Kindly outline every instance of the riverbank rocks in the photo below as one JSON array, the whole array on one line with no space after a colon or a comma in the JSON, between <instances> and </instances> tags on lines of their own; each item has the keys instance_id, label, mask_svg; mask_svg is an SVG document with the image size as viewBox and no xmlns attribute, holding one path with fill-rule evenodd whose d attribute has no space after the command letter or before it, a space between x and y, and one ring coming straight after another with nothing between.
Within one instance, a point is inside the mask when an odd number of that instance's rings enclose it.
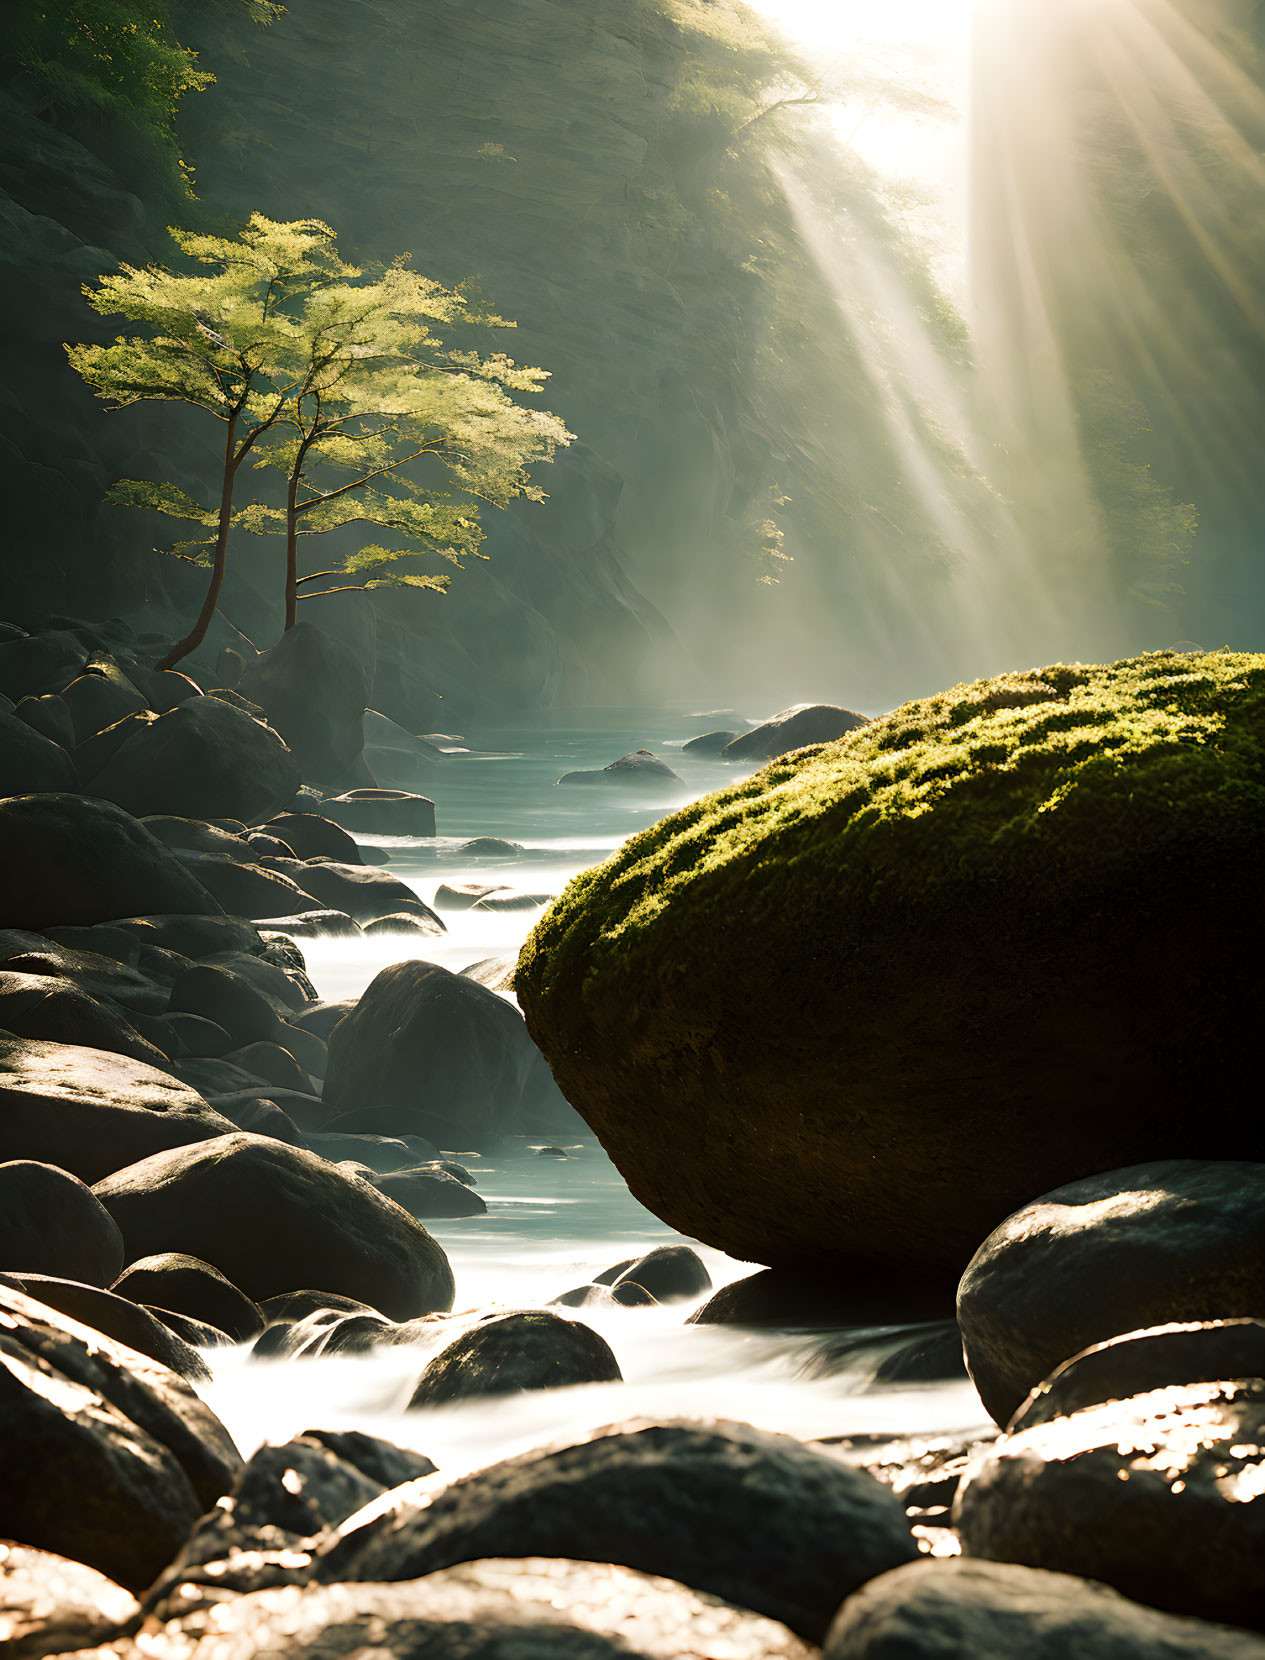
<instances>
[{"instance_id":1,"label":"riverbank rocks","mask_svg":"<svg viewBox=\"0 0 1265 1660\"><path fill-rule=\"evenodd\" d=\"M39 929L59 924L92 924L146 912L217 913L220 908L173 853L126 812L107 802L70 793L29 794L0 800L0 866L10 873L0 905L0 926Z\"/></svg>"},{"instance_id":2,"label":"riverbank rocks","mask_svg":"<svg viewBox=\"0 0 1265 1660\"><path fill-rule=\"evenodd\" d=\"M1092 1577L1136 1599L1170 1611L1259 1628L1265 1626L1265 1398L1265 1380L1239 1380L1167 1388L1107 1404L1003 1437L973 1460L959 1487L952 1516L967 1555Z\"/></svg>"},{"instance_id":3,"label":"riverbank rocks","mask_svg":"<svg viewBox=\"0 0 1265 1660\"><path fill-rule=\"evenodd\" d=\"M222 1274L208 1264L183 1253L168 1252L133 1260L111 1289L135 1302L184 1315L218 1329L236 1341L249 1341L263 1330L265 1322L260 1310Z\"/></svg>"},{"instance_id":4,"label":"riverbank rocks","mask_svg":"<svg viewBox=\"0 0 1265 1660\"><path fill-rule=\"evenodd\" d=\"M1263 1158L1265 1123L1256 1109L1260 1013L1256 952L1264 918L1265 655L1158 653L1104 667L1058 665L959 687L862 726L835 743L780 758L751 779L672 813L573 883L537 926L520 957L514 985L529 1026L566 1096L595 1130L636 1196L672 1227L743 1259L781 1268L884 1261L959 1273L981 1239L1032 1196L1095 1172L1159 1157Z\"/></svg>"},{"instance_id":5,"label":"riverbank rocks","mask_svg":"<svg viewBox=\"0 0 1265 1660\"><path fill-rule=\"evenodd\" d=\"M254 1303L310 1283L367 1303L396 1321L451 1308L454 1286L446 1255L421 1224L369 1184L305 1150L239 1131L206 1144L142 1160L98 1183L96 1194L120 1227L129 1259L178 1251L212 1264Z\"/></svg>"},{"instance_id":6,"label":"riverbank rocks","mask_svg":"<svg viewBox=\"0 0 1265 1660\"><path fill-rule=\"evenodd\" d=\"M451 1134L545 1130L575 1126L575 1117L559 1093L517 1010L506 1000L473 981L433 963L417 960L394 964L379 972L356 1005L331 1031L323 1098L332 1114L374 1107L397 1107L422 1113L435 1127L419 1122L416 1128L450 1149L471 1143L451 1140Z\"/></svg>"},{"instance_id":7,"label":"riverbank rocks","mask_svg":"<svg viewBox=\"0 0 1265 1660\"><path fill-rule=\"evenodd\" d=\"M104 1287L116 1277L123 1265L123 1242L116 1225L84 1183L61 1168L27 1159L0 1163L0 1271L53 1275Z\"/></svg>"},{"instance_id":8,"label":"riverbank rocks","mask_svg":"<svg viewBox=\"0 0 1265 1660\"><path fill-rule=\"evenodd\" d=\"M822 1660L1043 1660L1194 1660L1265 1660L1265 1639L1229 1626L1162 1613L1128 1600L1109 1588L1086 1579L1005 1564L959 1559L913 1564L877 1578L847 1599L826 1640Z\"/></svg>"},{"instance_id":9,"label":"riverbank rocks","mask_svg":"<svg viewBox=\"0 0 1265 1660\"><path fill-rule=\"evenodd\" d=\"M240 1660L260 1660L283 1653L360 1656L383 1660L425 1655L428 1660L683 1660L811 1660L815 1652L775 1622L661 1579L613 1566L535 1559L478 1562L431 1575L419 1586L357 1584L262 1590L146 1632L146 1660L213 1660L218 1652Z\"/></svg>"},{"instance_id":10,"label":"riverbank rocks","mask_svg":"<svg viewBox=\"0 0 1265 1660\"><path fill-rule=\"evenodd\" d=\"M717 751L722 761L759 765L805 746L832 742L868 724L868 718L840 706L816 704L794 706L772 717L750 731L734 737Z\"/></svg>"},{"instance_id":11,"label":"riverbank rocks","mask_svg":"<svg viewBox=\"0 0 1265 1660\"><path fill-rule=\"evenodd\" d=\"M246 824L265 821L290 805L302 781L297 763L278 733L251 714L218 696L195 697L156 717L136 716L121 724L122 741L85 785L95 793L139 816L162 814L200 819L231 818Z\"/></svg>"},{"instance_id":12,"label":"riverbank rocks","mask_svg":"<svg viewBox=\"0 0 1265 1660\"><path fill-rule=\"evenodd\" d=\"M426 1367L409 1400L409 1411L473 1398L511 1394L530 1390L622 1381L622 1374L611 1348L600 1335L584 1324L542 1310L508 1314L480 1322L441 1351Z\"/></svg>"},{"instance_id":13,"label":"riverbank rocks","mask_svg":"<svg viewBox=\"0 0 1265 1660\"><path fill-rule=\"evenodd\" d=\"M92 1648L106 1643L138 1611L135 1599L118 1584L81 1563L24 1545L0 1541L0 1647L8 1660L44 1660L51 1655Z\"/></svg>"},{"instance_id":14,"label":"riverbank rocks","mask_svg":"<svg viewBox=\"0 0 1265 1660\"><path fill-rule=\"evenodd\" d=\"M15 1291L0 1288L0 1411L5 1427L4 1479L0 1483L0 1536L85 1563L131 1591L141 1590L171 1561L199 1516L228 1490L242 1462L224 1428L181 1378L137 1353Z\"/></svg>"},{"instance_id":15,"label":"riverbank rocks","mask_svg":"<svg viewBox=\"0 0 1265 1660\"><path fill-rule=\"evenodd\" d=\"M990 1414L1004 1426L1031 1391L1058 1366L1091 1345L1125 1332L1176 1322L1251 1315L1265 1311L1265 1164L1168 1160L1109 1172L1058 1188L1022 1208L993 1231L969 1263L958 1291L958 1316L970 1373Z\"/></svg>"},{"instance_id":16,"label":"riverbank rocks","mask_svg":"<svg viewBox=\"0 0 1265 1660\"><path fill-rule=\"evenodd\" d=\"M435 804L429 798L403 791L363 788L324 800L321 805L321 814L348 831L395 837L433 837L436 833Z\"/></svg>"},{"instance_id":17,"label":"riverbank rocks","mask_svg":"<svg viewBox=\"0 0 1265 1660\"><path fill-rule=\"evenodd\" d=\"M565 786L612 785L630 789L640 789L660 792L664 789L682 785L682 780L668 765L650 751L644 749L626 754L603 769L575 771L562 776L557 783Z\"/></svg>"},{"instance_id":18,"label":"riverbank rocks","mask_svg":"<svg viewBox=\"0 0 1265 1660\"><path fill-rule=\"evenodd\" d=\"M0 1031L0 1159L31 1160L57 1166L90 1183L151 1154L219 1137L234 1129L198 1093L166 1073L115 1054L73 1045L16 1039Z\"/></svg>"},{"instance_id":19,"label":"riverbank rocks","mask_svg":"<svg viewBox=\"0 0 1265 1660\"><path fill-rule=\"evenodd\" d=\"M792 1439L733 1423L680 1421L613 1426L569 1445L539 1448L455 1481L440 1493L422 1498L407 1487L397 1490L391 1506L358 1525L354 1517L317 1566L321 1580L396 1581L501 1554L558 1556L614 1564L670 1578L778 1620L810 1641L820 1641L842 1598L874 1575L913 1559L915 1550L901 1505L873 1476Z\"/></svg>"}]
</instances>

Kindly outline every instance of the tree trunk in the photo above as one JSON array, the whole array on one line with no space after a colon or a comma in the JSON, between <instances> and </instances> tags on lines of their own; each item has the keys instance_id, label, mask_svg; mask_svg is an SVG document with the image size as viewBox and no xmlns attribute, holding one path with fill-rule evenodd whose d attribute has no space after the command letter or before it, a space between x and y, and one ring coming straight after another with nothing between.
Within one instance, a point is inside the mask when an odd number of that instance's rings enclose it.
<instances>
[{"instance_id":1,"label":"tree trunk","mask_svg":"<svg viewBox=\"0 0 1265 1660\"><path fill-rule=\"evenodd\" d=\"M216 610L225 575L227 549L236 467L234 452L236 416L227 422L224 471L217 537L214 553L211 579L201 610L192 630L155 665L158 671L170 669L200 646L205 637Z\"/></svg>"}]
</instances>

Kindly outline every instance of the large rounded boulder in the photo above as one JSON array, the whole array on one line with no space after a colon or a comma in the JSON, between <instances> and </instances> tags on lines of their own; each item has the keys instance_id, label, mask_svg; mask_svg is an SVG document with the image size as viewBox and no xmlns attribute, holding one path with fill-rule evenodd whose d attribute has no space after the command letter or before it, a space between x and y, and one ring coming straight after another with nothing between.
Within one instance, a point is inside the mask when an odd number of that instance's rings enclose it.
<instances>
[{"instance_id":1,"label":"large rounded boulder","mask_svg":"<svg viewBox=\"0 0 1265 1660\"><path fill-rule=\"evenodd\" d=\"M318 1576L325 1582L410 1580L483 1557L541 1555L610 1563L669 1578L779 1620L810 1641L819 1642L843 1597L877 1574L912 1560L916 1553L901 1503L869 1473L790 1438L729 1422L680 1422L615 1425L570 1445L539 1448L457 1480L436 1495L401 1487L392 1506L351 1520L319 1561Z\"/></svg>"},{"instance_id":2,"label":"large rounded boulder","mask_svg":"<svg viewBox=\"0 0 1265 1660\"><path fill-rule=\"evenodd\" d=\"M1265 1312L1265 1164L1169 1160L1106 1173L1064 1186L1023 1207L992 1232L969 1263L958 1290L958 1318L970 1373L988 1411L1004 1426L1033 1389L1061 1365L1087 1348L1121 1334L1173 1323L1250 1316Z\"/></svg>"},{"instance_id":3,"label":"large rounded boulder","mask_svg":"<svg viewBox=\"0 0 1265 1660\"><path fill-rule=\"evenodd\" d=\"M598 1134L638 1198L673 1226L741 1258L781 1267L873 1260L960 1271L983 1236L1031 1196L1097 1171L1162 1157L1265 1158L1265 1123L1255 1106L1263 991L1256 968L1265 913L1265 655L1156 653L1105 667L1059 665L956 688L865 725L837 742L780 758L749 780L673 813L573 882L528 939L514 981L528 1024L565 1094Z\"/></svg>"},{"instance_id":4,"label":"large rounded boulder","mask_svg":"<svg viewBox=\"0 0 1265 1660\"><path fill-rule=\"evenodd\" d=\"M575 1126L574 1114L559 1093L519 1014L508 1001L473 981L428 961L414 960L394 964L380 971L352 1011L331 1031L323 1097L332 1114L385 1107L417 1112L419 1133L442 1137L455 1131L500 1133Z\"/></svg>"},{"instance_id":5,"label":"large rounded boulder","mask_svg":"<svg viewBox=\"0 0 1265 1660\"><path fill-rule=\"evenodd\" d=\"M45 793L13 797L0 801L0 866L6 874L0 910L0 927L41 930L59 924L92 924L150 912L218 914L221 908L189 872L174 853L125 811L106 801L65 793Z\"/></svg>"},{"instance_id":6,"label":"large rounded boulder","mask_svg":"<svg viewBox=\"0 0 1265 1660\"><path fill-rule=\"evenodd\" d=\"M455 1285L446 1255L419 1222L368 1183L312 1153L262 1136L239 1132L205 1144L145 1159L97 1184L96 1194L121 1229L129 1260L178 1252L213 1266L254 1303L311 1284L365 1302L393 1319L403 1320L451 1308Z\"/></svg>"}]
</instances>

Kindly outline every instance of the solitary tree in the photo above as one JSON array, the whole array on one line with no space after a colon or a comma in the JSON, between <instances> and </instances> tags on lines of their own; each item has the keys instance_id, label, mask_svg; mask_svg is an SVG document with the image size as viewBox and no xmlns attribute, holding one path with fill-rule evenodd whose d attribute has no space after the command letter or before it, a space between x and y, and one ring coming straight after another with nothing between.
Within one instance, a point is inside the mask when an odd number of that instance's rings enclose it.
<instances>
[{"instance_id":1,"label":"solitary tree","mask_svg":"<svg viewBox=\"0 0 1265 1660\"><path fill-rule=\"evenodd\" d=\"M299 330L290 308L318 290L344 280L348 270L333 252L334 233L319 220L276 223L257 213L236 237L224 238L171 230L178 248L199 270L181 274L155 265L140 269L128 265L83 290L93 310L143 327L144 334L122 334L111 343L67 346L70 363L113 410L148 401L182 402L216 417L225 427L218 508L209 510L172 484L123 481L110 493L115 501L214 526L210 581L202 608L190 632L160 661L159 668L170 668L201 644L214 614L223 583L237 476L244 462L285 413L298 389L293 375Z\"/></svg>"},{"instance_id":2,"label":"solitary tree","mask_svg":"<svg viewBox=\"0 0 1265 1660\"><path fill-rule=\"evenodd\" d=\"M285 508L251 505L238 516L244 528L258 532L285 531L285 627L297 622L299 536L320 535L358 522L397 533L401 546L368 545L344 560L344 570L395 568L403 558L428 551L458 565L483 541L477 502L503 507L516 497L543 499L527 472L572 439L557 416L517 404L510 392L538 393L547 372L517 365L502 353L488 356L444 345L434 324L514 326L414 271L402 260L367 282L347 282L307 294L296 320L293 392L254 465L279 470L285 476ZM385 580L435 588L446 586L447 577L391 571ZM457 496L434 487L436 478L456 487Z\"/></svg>"}]
</instances>

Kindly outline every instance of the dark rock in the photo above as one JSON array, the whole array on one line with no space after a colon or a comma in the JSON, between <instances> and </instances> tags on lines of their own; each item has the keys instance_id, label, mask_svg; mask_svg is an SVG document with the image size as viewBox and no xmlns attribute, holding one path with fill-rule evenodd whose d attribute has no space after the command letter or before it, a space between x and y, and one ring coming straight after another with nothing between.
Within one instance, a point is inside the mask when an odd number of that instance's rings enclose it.
<instances>
[{"instance_id":1,"label":"dark rock","mask_svg":"<svg viewBox=\"0 0 1265 1660\"><path fill-rule=\"evenodd\" d=\"M45 1660L48 1656L96 1648L107 1643L138 1612L136 1600L118 1584L80 1562L16 1543L0 1542L0 1643L7 1660Z\"/></svg>"},{"instance_id":2,"label":"dark rock","mask_svg":"<svg viewBox=\"0 0 1265 1660\"><path fill-rule=\"evenodd\" d=\"M1265 902L1258 781L1265 766L1265 656L1218 652L1149 655L1109 666L1062 665L959 687L866 724L839 742L785 756L751 779L672 812L575 882L535 927L515 970L515 994L563 1092L594 1130L635 1194L671 1227L746 1261L841 1275L854 1262L958 1273L988 1231L1033 1196L1095 1173L1158 1158L1265 1159L1265 1118L1252 1106L1259 1080L1256 954ZM1218 1112L1190 1111L1192 1094L1219 1103ZM725 1146L725 1181L713 1179L719 1143Z\"/></svg>"},{"instance_id":3,"label":"dark rock","mask_svg":"<svg viewBox=\"0 0 1265 1660\"><path fill-rule=\"evenodd\" d=\"M698 1297L713 1287L710 1276L699 1255L688 1246L660 1246L633 1262L615 1282L634 1281L661 1303Z\"/></svg>"},{"instance_id":4,"label":"dark rock","mask_svg":"<svg viewBox=\"0 0 1265 1660\"><path fill-rule=\"evenodd\" d=\"M145 1587L173 1558L196 1520L229 1486L242 1463L227 1433L186 1382L159 1364L13 1290L0 1291L0 1356L0 1409L5 1425L5 1475L0 1487L0 1536L84 1562L132 1591Z\"/></svg>"},{"instance_id":5,"label":"dark rock","mask_svg":"<svg viewBox=\"0 0 1265 1660\"><path fill-rule=\"evenodd\" d=\"M186 1254L170 1252L133 1260L111 1289L139 1304L152 1305L187 1316L218 1329L239 1343L250 1340L262 1332L265 1322L259 1308L213 1266Z\"/></svg>"},{"instance_id":6,"label":"dark rock","mask_svg":"<svg viewBox=\"0 0 1265 1660\"><path fill-rule=\"evenodd\" d=\"M162 1068L168 1057L151 1043L145 1041L133 1025L120 1014L99 1002L71 981L54 974L9 972L0 971L0 1028L18 1037L67 1042L120 1054L145 1064Z\"/></svg>"},{"instance_id":7,"label":"dark rock","mask_svg":"<svg viewBox=\"0 0 1265 1660\"><path fill-rule=\"evenodd\" d=\"M318 814L294 812L280 815L269 821L263 828L284 840L299 859L306 860L318 856L329 857L346 864L363 863L360 851L353 837L337 823Z\"/></svg>"},{"instance_id":8,"label":"dark rock","mask_svg":"<svg viewBox=\"0 0 1265 1660\"><path fill-rule=\"evenodd\" d=\"M739 735L717 751L724 761L759 764L807 746L833 742L852 731L869 724L868 718L842 707L827 705L801 705L791 707L746 733Z\"/></svg>"},{"instance_id":9,"label":"dark rock","mask_svg":"<svg viewBox=\"0 0 1265 1660\"><path fill-rule=\"evenodd\" d=\"M0 712L0 780L7 795L18 796L34 792L64 792L77 790L78 775L74 760L60 746L13 713Z\"/></svg>"},{"instance_id":10,"label":"dark rock","mask_svg":"<svg viewBox=\"0 0 1265 1660\"><path fill-rule=\"evenodd\" d=\"M322 906L343 911L361 923L370 922L393 913L405 913L429 921L431 933L443 933L443 924L406 884L383 870L364 866L321 861L297 866L286 874Z\"/></svg>"},{"instance_id":11,"label":"dark rock","mask_svg":"<svg viewBox=\"0 0 1265 1660\"><path fill-rule=\"evenodd\" d=\"M789 1330L825 1326L887 1324L942 1318L953 1312L953 1285L949 1275L919 1273L854 1264L851 1270L827 1278L799 1272L767 1270L727 1284L688 1318L690 1323L747 1326L760 1329Z\"/></svg>"},{"instance_id":12,"label":"dark rock","mask_svg":"<svg viewBox=\"0 0 1265 1660\"><path fill-rule=\"evenodd\" d=\"M1130 1601L1105 1586L1085 1579L1006 1564L959 1559L911 1564L874 1579L848 1599L827 1636L822 1660L1019 1660L1186 1660L1265 1660L1265 1639L1224 1625L1176 1617Z\"/></svg>"},{"instance_id":13,"label":"dark rock","mask_svg":"<svg viewBox=\"0 0 1265 1660\"><path fill-rule=\"evenodd\" d=\"M363 1180L349 1177L312 1153L240 1131L209 1144L145 1159L99 1183L96 1193L120 1227L130 1258L180 1250L212 1264L256 1303L314 1278L336 1292L364 1300L399 1321L452 1306L453 1279L445 1254L420 1224Z\"/></svg>"},{"instance_id":14,"label":"dark rock","mask_svg":"<svg viewBox=\"0 0 1265 1660\"><path fill-rule=\"evenodd\" d=\"M737 733L730 731L713 731L694 738L686 742L682 748L682 754L693 755L701 758L718 756L725 747L739 737Z\"/></svg>"},{"instance_id":15,"label":"dark rock","mask_svg":"<svg viewBox=\"0 0 1265 1660\"><path fill-rule=\"evenodd\" d=\"M600 770L582 770L563 775L557 782L561 785L609 785L656 790L682 785L682 779L651 751L639 750L627 754Z\"/></svg>"},{"instance_id":16,"label":"dark rock","mask_svg":"<svg viewBox=\"0 0 1265 1660\"><path fill-rule=\"evenodd\" d=\"M1005 1425L1030 1392L1062 1362L1108 1337L1166 1323L1254 1315L1265 1309L1265 1163L1166 1161L1111 1171L1073 1183L1038 1198L998 1226L973 1257L958 1290L958 1315L970 1373L990 1414Z\"/></svg>"},{"instance_id":17,"label":"dark rock","mask_svg":"<svg viewBox=\"0 0 1265 1660\"><path fill-rule=\"evenodd\" d=\"M492 894L510 891L503 885L487 885L474 883L458 884L443 883L436 891L434 905L435 911L462 912L470 910L476 903Z\"/></svg>"},{"instance_id":18,"label":"dark rock","mask_svg":"<svg viewBox=\"0 0 1265 1660\"><path fill-rule=\"evenodd\" d=\"M13 716L64 750L70 751L76 743L74 724L63 700L57 694L47 694L37 697L23 697L13 710Z\"/></svg>"},{"instance_id":19,"label":"dark rock","mask_svg":"<svg viewBox=\"0 0 1265 1660\"><path fill-rule=\"evenodd\" d=\"M286 630L277 644L245 667L236 689L259 705L291 749L306 780L339 787L364 781L364 716L368 698L368 683L363 665L345 643L306 621Z\"/></svg>"},{"instance_id":20,"label":"dark rock","mask_svg":"<svg viewBox=\"0 0 1265 1660\"><path fill-rule=\"evenodd\" d=\"M138 815L165 814L204 819L229 816L248 824L270 819L289 805L300 784L300 772L294 758L277 733L257 719L215 696L194 698L136 728L90 782L94 792Z\"/></svg>"},{"instance_id":21,"label":"dark rock","mask_svg":"<svg viewBox=\"0 0 1265 1660\"><path fill-rule=\"evenodd\" d=\"M358 789L324 801L321 813L348 831L389 836L433 837L436 833L435 804L426 797L395 790Z\"/></svg>"},{"instance_id":22,"label":"dark rock","mask_svg":"<svg viewBox=\"0 0 1265 1660\"><path fill-rule=\"evenodd\" d=\"M399 1204L412 1215L422 1220L486 1214L487 1206L483 1199L467 1185L436 1165L428 1167L396 1170L382 1174L375 1183L379 1190Z\"/></svg>"},{"instance_id":23,"label":"dark rock","mask_svg":"<svg viewBox=\"0 0 1265 1660\"><path fill-rule=\"evenodd\" d=\"M418 1382L409 1403L410 1411L472 1398L597 1383L621 1382L622 1374L610 1346L596 1332L582 1323L543 1311L512 1313L482 1322L449 1344L429 1363Z\"/></svg>"},{"instance_id":24,"label":"dark rock","mask_svg":"<svg viewBox=\"0 0 1265 1660\"><path fill-rule=\"evenodd\" d=\"M113 1339L117 1343L140 1353L194 1384L210 1383L211 1373L186 1336L169 1328L150 1311L95 1285L58 1277L36 1274L5 1274L0 1275L0 1282L41 1304Z\"/></svg>"},{"instance_id":25,"label":"dark rock","mask_svg":"<svg viewBox=\"0 0 1265 1660\"><path fill-rule=\"evenodd\" d=\"M1265 1507L1256 1501L1265 1489L1265 1380L1177 1386L1102 1405L1000 1439L973 1461L959 1488L952 1518L968 1555L1095 1578L1140 1601L1171 1611L1255 1627L1265 1626Z\"/></svg>"},{"instance_id":26,"label":"dark rock","mask_svg":"<svg viewBox=\"0 0 1265 1660\"><path fill-rule=\"evenodd\" d=\"M1239 1319L1168 1325L1126 1334L1093 1346L1062 1364L1029 1395L1008 1426L1016 1433L1093 1406L1171 1386L1245 1378L1265 1379L1265 1320Z\"/></svg>"},{"instance_id":27,"label":"dark rock","mask_svg":"<svg viewBox=\"0 0 1265 1660\"><path fill-rule=\"evenodd\" d=\"M178 858L124 811L104 800L55 793L27 795L0 801L0 866L23 876L21 882L8 882L0 914L5 927L38 929L62 923L87 924L127 917L148 908L161 911L214 913L219 907Z\"/></svg>"},{"instance_id":28,"label":"dark rock","mask_svg":"<svg viewBox=\"0 0 1265 1660\"><path fill-rule=\"evenodd\" d=\"M677 1584L614 1566L533 1559L476 1562L428 1576L424 1588L361 1584L262 1589L216 1606L213 1621L195 1615L145 1637L155 1660L173 1660L190 1652L190 1639L207 1629L235 1660L261 1660L284 1652L373 1657L378 1660L582 1660L786 1660L811 1660L815 1652L779 1624Z\"/></svg>"},{"instance_id":29,"label":"dark rock","mask_svg":"<svg viewBox=\"0 0 1265 1660\"><path fill-rule=\"evenodd\" d=\"M76 1046L12 1038L0 1032L0 1157L59 1165L89 1183L150 1154L216 1138L230 1132L233 1125L212 1110L197 1092L154 1068L108 1052Z\"/></svg>"},{"instance_id":30,"label":"dark rock","mask_svg":"<svg viewBox=\"0 0 1265 1660\"><path fill-rule=\"evenodd\" d=\"M554 1129L573 1126L575 1117L555 1087L516 1010L502 997L433 963L411 960L382 969L356 1005L330 1035L324 1098L332 1113L372 1104L417 1108L473 1132Z\"/></svg>"},{"instance_id":31,"label":"dark rock","mask_svg":"<svg viewBox=\"0 0 1265 1660\"><path fill-rule=\"evenodd\" d=\"M358 937L363 933L360 925L345 913L336 910L314 909L301 914L258 919L261 928L296 938L341 937Z\"/></svg>"},{"instance_id":32,"label":"dark rock","mask_svg":"<svg viewBox=\"0 0 1265 1660\"><path fill-rule=\"evenodd\" d=\"M317 902L286 875L258 864L211 854L181 852L177 855L202 886L230 914L254 919L305 912L321 908Z\"/></svg>"},{"instance_id":33,"label":"dark rock","mask_svg":"<svg viewBox=\"0 0 1265 1660\"><path fill-rule=\"evenodd\" d=\"M0 1270L58 1277L104 1287L115 1278L123 1264L123 1240L114 1222L82 1181L60 1168L26 1159L0 1163Z\"/></svg>"},{"instance_id":34,"label":"dark rock","mask_svg":"<svg viewBox=\"0 0 1265 1660\"><path fill-rule=\"evenodd\" d=\"M345 1533L319 1561L322 1581L412 1579L458 1563L513 1552L519 1557L535 1553L614 1563L667 1577L781 1620L809 1640L819 1642L842 1598L877 1574L914 1558L914 1547L899 1501L871 1476L800 1442L738 1424L677 1422L615 1426L570 1446L537 1449L454 1482L424 1505L410 1501L404 1488L393 1511Z\"/></svg>"}]
</instances>

